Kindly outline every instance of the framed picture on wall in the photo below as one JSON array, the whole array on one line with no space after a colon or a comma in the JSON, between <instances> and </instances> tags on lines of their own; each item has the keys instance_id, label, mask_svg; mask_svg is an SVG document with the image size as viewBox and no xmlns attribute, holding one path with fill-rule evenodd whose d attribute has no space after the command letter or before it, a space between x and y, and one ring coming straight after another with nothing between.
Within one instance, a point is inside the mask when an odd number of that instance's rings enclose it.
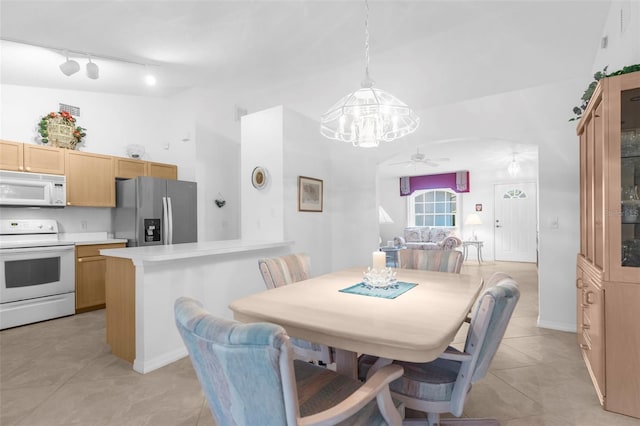
<instances>
[{"instance_id":1,"label":"framed picture on wall","mask_svg":"<svg viewBox=\"0 0 640 426\"><path fill-rule=\"evenodd\" d=\"M308 212L323 212L323 180L302 176L298 176L298 210Z\"/></svg>"}]
</instances>

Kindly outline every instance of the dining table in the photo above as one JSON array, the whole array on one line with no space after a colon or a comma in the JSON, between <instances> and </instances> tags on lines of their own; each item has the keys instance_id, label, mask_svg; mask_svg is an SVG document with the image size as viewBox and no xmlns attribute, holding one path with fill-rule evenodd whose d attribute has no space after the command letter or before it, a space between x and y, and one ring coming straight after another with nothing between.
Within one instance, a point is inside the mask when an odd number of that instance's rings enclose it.
<instances>
[{"instance_id":1,"label":"dining table","mask_svg":"<svg viewBox=\"0 0 640 426\"><path fill-rule=\"evenodd\" d=\"M369 286L362 281L367 268L354 267L252 294L234 301L229 305L235 320L246 323L253 322L269 322L282 326L290 336L329 346L335 349L336 372L357 378L357 355L364 354L377 356L383 359L413 362L428 362L437 358L452 342L474 303L482 287L482 281L480 277L470 275L410 269L393 269L397 282L382 288Z\"/></svg>"}]
</instances>

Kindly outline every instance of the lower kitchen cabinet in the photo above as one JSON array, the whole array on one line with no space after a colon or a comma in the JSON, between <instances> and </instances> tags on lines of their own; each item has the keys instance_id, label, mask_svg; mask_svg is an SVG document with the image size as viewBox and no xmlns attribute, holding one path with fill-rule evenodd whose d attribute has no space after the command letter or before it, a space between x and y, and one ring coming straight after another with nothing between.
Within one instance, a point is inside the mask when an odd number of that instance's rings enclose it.
<instances>
[{"instance_id":1,"label":"lower kitchen cabinet","mask_svg":"<svg viewBox=\"0 0 640 426\"><path fill-rule=\"evenodd\" d=\"M124 243L111 243L107 244L85 245L76 245L76 313L105 308L106 257L99 255L100 250L107 249L123 248L127 245Z\"/></svg>"}]
</instances>

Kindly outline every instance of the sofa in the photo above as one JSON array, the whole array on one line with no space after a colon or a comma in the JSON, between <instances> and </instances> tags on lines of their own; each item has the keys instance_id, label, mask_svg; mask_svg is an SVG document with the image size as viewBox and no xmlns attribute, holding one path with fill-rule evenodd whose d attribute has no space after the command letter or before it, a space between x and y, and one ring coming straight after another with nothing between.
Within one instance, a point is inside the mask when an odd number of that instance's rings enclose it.
<instances>
[{"instance_id":1,"label":"sofa","mask_svg":"<svg viewBox=\"0 0 640 426\"><path fill-rule=\"evenodd\" d=\"M462 240L457 235L457 228L453 227L408 227L404 229L404 233L402 237L396 237L396 245L412 249L433 250L452 250L462 245Z\"/></svg>"}]
</instances>

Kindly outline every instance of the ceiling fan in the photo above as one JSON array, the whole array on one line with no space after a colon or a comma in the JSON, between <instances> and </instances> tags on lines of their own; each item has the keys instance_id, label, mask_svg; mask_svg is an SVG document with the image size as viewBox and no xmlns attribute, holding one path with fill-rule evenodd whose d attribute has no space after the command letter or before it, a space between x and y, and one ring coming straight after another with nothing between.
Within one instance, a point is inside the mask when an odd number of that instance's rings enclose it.
<instances>
[{"instance_id":1,"label":"ceiling fan","mask_svg":"<svg viewBox=\"0 0 640 426\"><path fill-rule=\"evenodd\" d=\"M421 153L418 148L416 153L412 154L409 160L393 163L388 164L389 166L402 165L406 165L406 167L415 166L423 164L434 167L438 166L440 161L441 162L449 161L449 158L427 158L425 154Z\"/></svg>"}]
</instances>

